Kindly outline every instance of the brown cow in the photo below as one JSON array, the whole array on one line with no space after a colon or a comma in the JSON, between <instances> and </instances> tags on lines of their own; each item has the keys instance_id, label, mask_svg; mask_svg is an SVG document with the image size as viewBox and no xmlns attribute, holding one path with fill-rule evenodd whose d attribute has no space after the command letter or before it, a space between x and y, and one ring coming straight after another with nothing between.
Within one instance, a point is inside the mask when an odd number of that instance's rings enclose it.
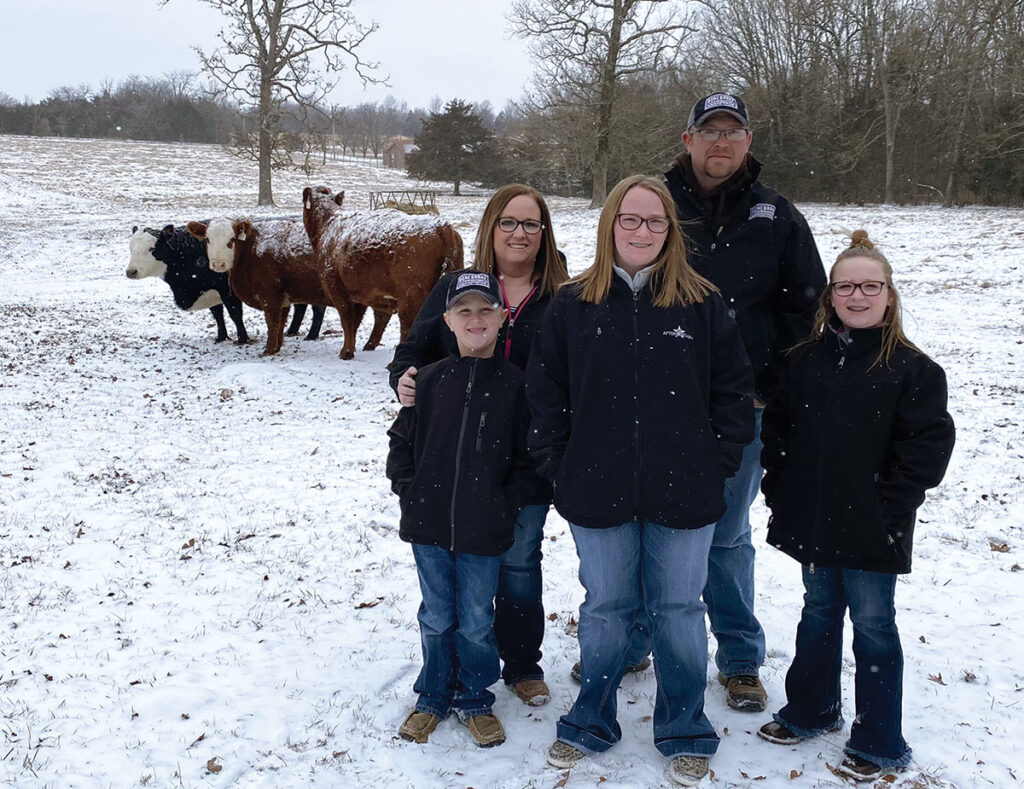
<instances>
[{"instance_id":1,"label":"brown cow","mask_svg":"<svg viewBox=\"0 0 1024 789\"><path fill-rule=\"evenodd\" d=\"M461 238L451 225L432 216L410 216L400 211L387 209L366 213L343 213L340 208L345 192L332 196L326 187L306 187L303 192L303 222L316 255L325 292L339 313L345 337L340 357L348 360L354 356L356 330L359 318L367 306L377 310L387 309L398 313L400 324L400 340L404 340L427 295L443 274L463 267L463 247Z\"/></svg>"},{"instance_id":2,"label":"brown cow","mask_svg":"<svg viewBox=\"0 0 1024 789\"><path fill-rule=\"evenodd\" d=\"M316 306L327 306L332 303L325 294L309 242L303 227L297 220L268 220L255 224L246 220L235 221L219 218L206 223L190 222L187 227L190 233L205 244L210 268L217 272L227 272L233 292L245 303L264 312L268 334L263 356L276 354L283 345L284 329L291 304L310 304ZM374 328L366 348L371 349L378 346L391 311L375 311Z\"/></svg>"}]
</instances>

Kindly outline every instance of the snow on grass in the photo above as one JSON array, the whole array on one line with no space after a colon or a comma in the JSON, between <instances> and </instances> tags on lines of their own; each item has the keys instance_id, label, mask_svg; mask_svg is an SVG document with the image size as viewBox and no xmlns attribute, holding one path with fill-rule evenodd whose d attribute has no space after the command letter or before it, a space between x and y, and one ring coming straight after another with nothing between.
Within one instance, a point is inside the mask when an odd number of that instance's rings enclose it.
<instances>
[{"instance_id":1,"label":"snow on grass","mask_svg":"<svg viewBox=\"0 0 1024 789\"><path fill-rule=\"evenodd\" d=\"M288 338L279 356L260 359L261 340L244 347L216 343L210 314L179 311L163 281L125 279L131 228L223 216L298 216L303 186L321 184L346 191L346 210L368 210L368 191L413 186L400 171L329 162L310 182L298 172L274 175L278 209L257 209L254 169L212 146L0 137L0 314L0 414L0 782L28 786L323 786L630 787L668 785L651 739L654 672L624 679L618 700L623 742L565 775L545 766L544 753L576 690L567 673L578 652L571 628L582 596L571 535L561 517L549 516L544 560L547 627L543 661L554 698L548 706L530 710L496 687L508 741L498 749L477 750L463 727L450 719L422 746L396 739L420 662L416 613L419 597L410 549L397 538L398 506L383 475L387 429L397 410L385 373L399 331L393 319L380 349L340 362L341 331L331 310L320 342ZM1021 211L991 208L805 205L827 264L844 244L839 229L865 227L893 262L910 336L946 368L959 442L945 482L921 508L913 574L900 579L896 595L906 660L904 729L916 759L897 787L1016 785L1024 672L1021 666L1024 437L1024 322ZM709 662L707 712L723 738L710 786L842 786L828 768L840 759L845 732L784 749L762 742L753 733L769 717L728 710ZM759 500L753 511L758 557L758 604L770 651L762 673L775 711L782 704L802 594L797 564L763 543L767 513ZM581 200L553 198L554 230L575 274L592 256L597 214ZM440 197L441 217L459 228L469 254L484 197ZM853 663L848 644L844 663L845 716L852 719ZM260 314L246 310L246 323L254 339L266 331Z\"/></svg>"}]
</instances>

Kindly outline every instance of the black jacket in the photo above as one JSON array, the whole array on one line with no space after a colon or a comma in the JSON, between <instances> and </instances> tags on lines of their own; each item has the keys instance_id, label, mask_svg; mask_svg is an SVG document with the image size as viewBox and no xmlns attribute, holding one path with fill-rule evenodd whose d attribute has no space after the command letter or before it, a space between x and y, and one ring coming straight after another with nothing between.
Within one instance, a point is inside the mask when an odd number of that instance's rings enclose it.
<instances>
[{"instance_id":1,"label":"black jacket","mask_svg":"<svg viewBox=\"0 0 1024 789\"><path fill-rule=\"evenodd\" d=\"M512 545L515 519L523 503L533 496L537 478L525 444L530 415L525 400L522 371L500 356L484 359L452 356L418 370L416 406L402 409L388 433L391 440L386 472L401 503L400 537L405 541L444 547L455 552L482 555L500 555Z\"/></svg>"},{"instance_id":2,"label":"black jacket","mask_svg":"<svg viewBox=\"0 0 1024 789\"><path fill-rule=\"evenodd\" d=\"M763 415L762 434L763 493L771 512L767 541L802 563L894 573L910 572L915 511L924 499L926 490L940 484L954 445L955 429L947 408L946 380L942 368L921 352L901 345L888 363L873 365L879 353L882 329L854 330L843 336L832 331L820 342L800 347L789 356L779 384Z\"/></svg>"},{"instance_id":3,"label":"black jacket","mask_svg":"<svg viewBox=\"0 0 1024 789\"><path fill-rule=\"evenodd\" d=\"M431 291L418 313L405 340L398 345L389 368L389 383L396 392L399 378L411 366L418 368L451 355L458 355L458 347L453 333L443 319L450 280L462 273L457 271L443 276ZM503 356L507 345L510 351L508 359L520 369L525 370L535 338L550 300L549 296L541 295L538 289L514 315L510 310L509 318L499 331L496 347L496 355ZM523 504L551 504L552 497L551 486L537 477L533 495ZM419 389L419 380L417 376L417 393Z\"/></svg>"},{"instance_id":4,"label":"black jacket","mask_svg":"<svg viewBox=\"0 0 1024 789\"><path fill-rule=\"evenodd\" d=\"M527 390L532 416L529 445L542 475L555 484L554 506L567 521L585 527L610 527L637 520L678 528L698 528L716 521L725 510L723 483L739 466L743 447L753 439L752 375L736 326L718 295L711 295L698 305L664 308L654 307L649 285L635 294L619 276L613 276L608 296L600 305L581 302L576 285L563 286L551 302L527 370Z\"/></svg>"},{"instance_id":5,"label":"black jacket","mask_svg":"<svg viewBox=\"0 0 1024 789\"><path fill-rule=\"evenodd\" d=\"M825 272L806 219L786 198L757 181L762 164L748 156L748 169L737 174L741 179L732 193L726 183L720 205L714 195L704 195L697 189L687 155L681 155L664 177L676 204L680 226L686 238L690 264L718 287L737 322L754 372L756 394L765 403L769 396L784 352L810 334L819 296L826 283Z\"/></svg>"}]
</instances>

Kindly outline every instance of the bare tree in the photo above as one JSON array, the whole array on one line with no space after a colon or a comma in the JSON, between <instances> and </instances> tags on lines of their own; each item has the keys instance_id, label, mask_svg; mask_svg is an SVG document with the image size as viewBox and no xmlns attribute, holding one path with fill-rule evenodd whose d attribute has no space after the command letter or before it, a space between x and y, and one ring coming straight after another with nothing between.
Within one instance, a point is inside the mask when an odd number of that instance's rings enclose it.
<instances>
[{"instance_id":1,"label":"bare tree","mask_svg":"<svg viewBox=\"0 0 1024 789\"><path fill-rule=\"evenodd\" d=\"M574 103L585 109L594 141L591 197L594 207L603 204L607 191L608 164L614 130L614 112L618 89L623 80L632 76L662 72L671 67L681 54L684 41L693 29L680 4L669 0L515 0L509 18L515 36L532 40L528 48L538 63L534 79L539 105L548 108Z\"/></svg>"},{"instance_id":2,"label":"bare tree","mask_svg":"<svg viewBox=\"0 0 1024 789\"><path fill-rule=\"evenodd\" d=\"M363 61L357 53L358 48L378 26L360 24L351 11L352 0L200 0L226 17L226 25L218 34L220 45L212 52L207 53L197 49L204 72L214 80L219 94L237 103L254 122L253 141L239 140L238 150L259 162L259 205L273 205L272 170L288 162L287 151L274 152L283 114L292 114L303 126L338 81L333 76L350 63L363 84L381 82L372 75L379 64Z\"/></svg>"}]
</instances>

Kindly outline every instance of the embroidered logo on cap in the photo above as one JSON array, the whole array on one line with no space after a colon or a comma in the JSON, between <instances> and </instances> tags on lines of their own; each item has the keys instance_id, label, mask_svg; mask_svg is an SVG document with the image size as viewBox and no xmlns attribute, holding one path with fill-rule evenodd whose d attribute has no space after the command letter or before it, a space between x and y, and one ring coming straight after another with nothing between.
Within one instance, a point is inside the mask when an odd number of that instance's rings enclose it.
<instances>
[{"instance_id":1,"label":"embroidered logo on cap","mask_svg":"<svg viewBox=\"0 0 1024 789\"><path fill-rule=\"evenodd\" d=\"M776 205L769 203L758 203L751 207L748 220L762 218L770 220L774 220L776 213Z\"/></svg>"},{"instance_id":2,"label":"embroidered logo on cap","mask_svg":"<svg viewBox=\"0 0 1024 789\"><path fill-rule=\"evenodd\" d=\"M474 272L461 274L458 278L456 284L456 289L460 289L466 287L479 286L490 289L490 278L487 274Z\"/></svg>"},{"instance_id":3,"label":"embroidered logo on cap","mask_svg":"<svg viewBox=\"0 0 1024 789\"><path fill-rule=\"evenodd\" d=\"M712 108L723 107L739 110L738 104L735 98L728 94L714 94L707 97L704 103L705 112Z\"/></svg>"}]
</instances>

